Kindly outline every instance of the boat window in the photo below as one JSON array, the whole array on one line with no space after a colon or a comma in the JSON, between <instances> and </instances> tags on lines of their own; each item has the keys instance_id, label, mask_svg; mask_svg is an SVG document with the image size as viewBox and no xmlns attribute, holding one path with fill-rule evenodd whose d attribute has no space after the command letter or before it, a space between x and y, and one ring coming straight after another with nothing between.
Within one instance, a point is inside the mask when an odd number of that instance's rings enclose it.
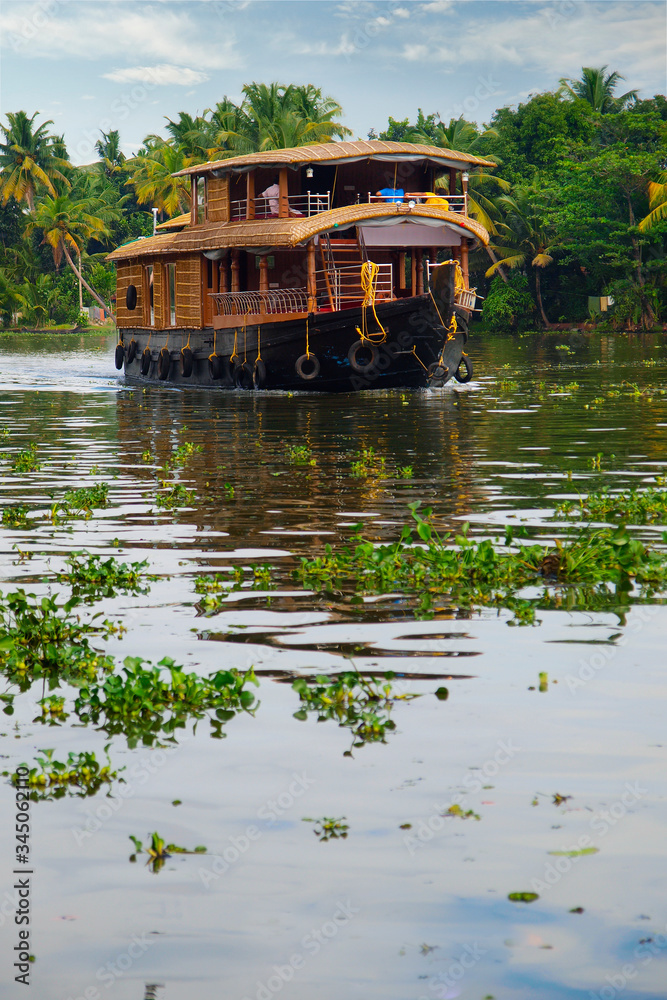
<instances>
[{"instance_id":1,"label":"boat window","mask_svg":"<svg viewBox=\"0 0 667 1000\"><path fill-rule=\"evenodd\" d=\"M198 177L196 183L197 219L198 224L206 221L206 177Z\"/></svg>"},{"instance_id":2,"label":"boat window","mask_svg":"<svg viewBox=\"0 0 667 1000\"><path fill-rule=\"evenodd\" d=\"M149 308L149 314L148 319L149 325L154 326L155 324L154 305L154 270L152 265L145 268L146 290L147 293L146 298Z\"/></svg>"},{"instance_id":3,"label":"boat window","mask_svg":"<svg viewBox=\"0 0 667 1000\"><path fill-rule=\"evenodd\" d=\"M176 325L176 312L175 289L175 278L176 266L173 262L166 266L167 276L167 289L168 311L168 323L171 327Z\"/></svg>"}]
</instances>

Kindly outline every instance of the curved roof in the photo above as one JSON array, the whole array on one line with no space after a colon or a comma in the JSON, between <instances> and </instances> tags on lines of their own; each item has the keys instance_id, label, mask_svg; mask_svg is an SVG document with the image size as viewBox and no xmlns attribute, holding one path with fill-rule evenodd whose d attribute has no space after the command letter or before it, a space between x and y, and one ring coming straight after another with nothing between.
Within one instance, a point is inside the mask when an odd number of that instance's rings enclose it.
<instances>
[{"instance_id":1,"label":"curved roof","mask_svg":"<svg viewBox=\"0 0 667 1000\"><path fill-rule=\"evenodd\" d=\"M195 165L173 175L180 176L213 172L243 172L259 167L291 166L295 168L304 164L320 162L344 163L370 158L387 162L399 162L403 160L428 160L439 166L463 169L467 166L496 167L494 162L466 153L425 144L376 140L359 140L315 144L246 154Z\"/></svg>"},{"instance_id":2,"label":"curved roof","mask_svg":"<svg viewBox=\"0 0 667 1000\"><path fill-rule=\"evenodd\" d=\"M277 248L291 249L322 233L335 231L366 220L390 219L401 216L407 219L418 217L438 220L460 232L476 238L485 246L489 243L489 235L484 227L474 220L434 205L417 205L411 209L404 204L376 203L346 206L308 217L279 218L200 225L178 232L166 233L136 241L112 252L107 259L115 261L170 252L183 253L230 248L244 249Z\"/></svg>"}]
</instances>

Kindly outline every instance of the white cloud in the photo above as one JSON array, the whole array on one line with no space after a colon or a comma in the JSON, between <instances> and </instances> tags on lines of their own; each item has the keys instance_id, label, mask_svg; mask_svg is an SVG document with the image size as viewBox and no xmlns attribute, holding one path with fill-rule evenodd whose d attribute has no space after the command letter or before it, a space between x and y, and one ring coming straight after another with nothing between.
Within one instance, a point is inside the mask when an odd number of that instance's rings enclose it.
<instances>
[{"instance_id":1,"label":"white cloud","mask_svg":"<svg viewBox=\"0 0 667 1000\"><path fill-rule=\"evenodd\" d=\"M209 79L206 73L175 65L163 64L154 66L138 66L119 69L103 74L104 78L119 83L132 83L136 82L149 83L156 85L169 85L192 86L202 83Z\"/></svg>"},{"instance_id":2,"label":"white cloud","mask_svg":"<svg viewBox=\"0 0 667 1000\"><path fill-rule=\"evenodd\" d=\"M5 1L0 8L0 37L3 45L16 47L16 39L30 34L30 42L21 53L27 58L42 58L72 56L98 61L102 57L140 60L172 65L195 65L205 69L227 69L240 67L244 62L236 49L235 37L220 17L194 17L179 4L165 3L158 9L152 4L106 0L53 4L53 13L36 26L32 15L37 8L28 7L25 3Z\"/></svg>"},{"instance_id":3,"label":"white cloud","mask_svg":"<svg viewBox=\"0 0 667 1000\"><path fill-rule=\"evenodd\" d=\"M396 8L392 11L394 16L402 19L406 19L410 17L410 13L408 9L404 8Z\"/></svg>"}]
</instances>

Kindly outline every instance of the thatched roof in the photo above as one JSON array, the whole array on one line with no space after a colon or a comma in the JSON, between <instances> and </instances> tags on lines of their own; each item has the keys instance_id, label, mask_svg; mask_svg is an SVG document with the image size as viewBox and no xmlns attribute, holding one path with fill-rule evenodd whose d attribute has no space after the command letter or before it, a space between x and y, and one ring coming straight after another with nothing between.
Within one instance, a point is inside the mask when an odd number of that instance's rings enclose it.
<instances>
[{"instance_id":1,"label":"thatched roof","mask_svg":"<svg viewBox=\"0 0 667 1000\"><path fill-rule=\"evenodd\" d=\"M189 225L191 221L191 212L182 214L157 225L156 229L159 231L164 231L184 228L184 227Z\"/></svg>"},{"instance_id":2,"label":"thatched roof","mask_svg":"<svg viewBox=\"0 0 667 1000\"><path fill-rule=\"evenodd\" d=\"M320 162L345 163L366 159L374 159L383 162L392 162L428 160L438 166L463 170L470 166L496 167L496 163L469 154L424 144L375 140L359 140L316 144L247 154L214 161L189 167L175 174L179 176L208 173L215 171L218 175L228 172L246 172L252 169L262 167L291 166L295 168L307 164Z\"/></svg>"},{"instance_id":3,"label":"thatched roof","mask_svg":"<svg viewBox=\"0 0 667 1000\"><path fill-rule=\"evenodd\" d=\"M109 255L108 259L114 261L163 253L167 251L187 253L225 248L256 249L260 248L291 249L312 239L315 235L344 229L351 225L369 220L388 219L399 216L408 219L423 217L441 221L459 232L477 238L483 245L488 245L490 235L478 222L435 205L417 205L411 209L405 204L378 203L368 204L363 203L342 207L308 217L274 218L258 220L198 225L182 231L148 238L120 247Z\"/></svg>"}]
</instances>

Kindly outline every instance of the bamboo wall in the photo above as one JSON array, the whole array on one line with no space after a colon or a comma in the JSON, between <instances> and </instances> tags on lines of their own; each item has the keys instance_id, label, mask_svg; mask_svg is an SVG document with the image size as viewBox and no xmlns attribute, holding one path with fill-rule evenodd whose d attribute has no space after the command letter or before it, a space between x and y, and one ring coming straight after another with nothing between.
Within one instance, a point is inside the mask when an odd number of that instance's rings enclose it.
<instances>
[{"instance_id":1,"label":"bamboo wall","mask_svg":"<svg viewBox=\"0 0 667 1000\"><path fill-rule=\"evenodd\" d=\"M165 294L165 275L166 267L162 262L156 261L153 264L154 269L153 278L153 294L154 316L154 324L156 328L161 328L167 325Z\"/></svg>"},{"instance_id":2,"label":"bamboo wall","mask_svg":"<svg viewBox=\"0 0 667 1000\"><path fill-rule=\"evenodd\" d=\"M126 261L122 261L117 264L117 301L116 305L117 313L116 321L118 327L135 327L144 325L143 310L143 269L137 258ZM128 310L126 304L127 289L130 284L134 284L137 291L137 307L132 311Z\"/></svg>"},{"instance_id":3,"label":"bamboo wall","mask_svg":"<svg viewBox=\"0 0 667 1000\"><path fill-rule=\"evenodd\" d=\"M230 214L229 177L221 178L217 178L209 176L207 180L207 221L212 222L226 222L230 220Z\"/></svg>"},{"instance_id":4,"label":"bamboo wall","mask_svg":"<svg viewBox=\"0 0 667 1000\"><path fill-rule=\"evenodd\" d=\"M178 257L176 267L176 325L188 328L202 328L202 287L201 258L199 254Z\"/></svg>"}]
</instances>

